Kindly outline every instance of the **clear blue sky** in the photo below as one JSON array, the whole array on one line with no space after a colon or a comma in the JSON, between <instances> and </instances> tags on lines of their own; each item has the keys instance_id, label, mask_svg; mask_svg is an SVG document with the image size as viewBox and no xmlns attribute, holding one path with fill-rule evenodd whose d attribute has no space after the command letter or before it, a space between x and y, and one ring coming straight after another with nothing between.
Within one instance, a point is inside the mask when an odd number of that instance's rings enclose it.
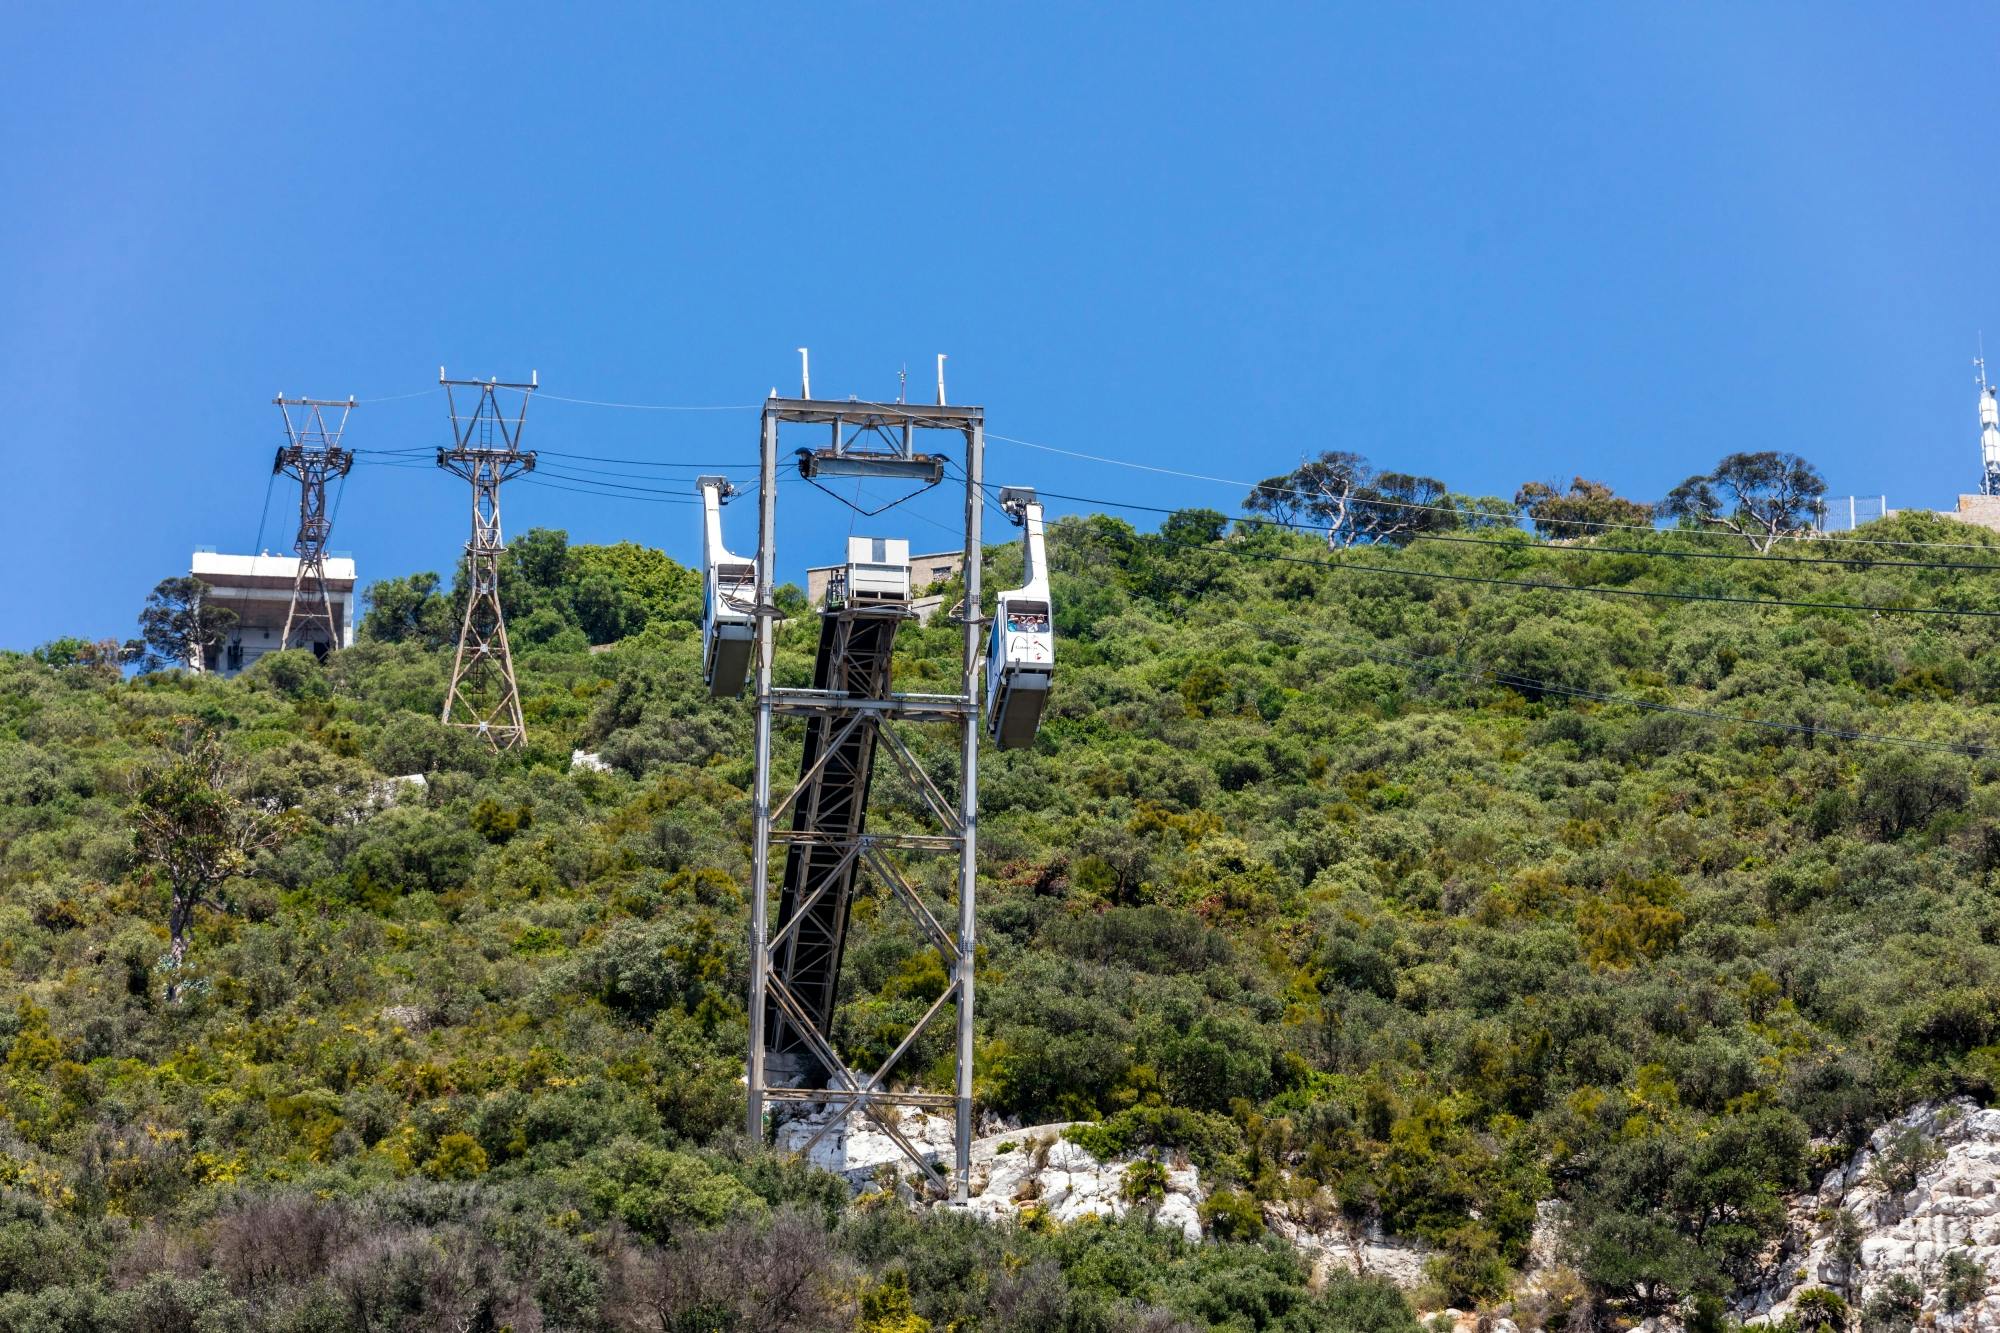
<instances>
[{"instance_id":1,"label":"clear blue sky","mask_svg":"<svg viewBox=\"0 0 2000 1333\"><path fill-rule=\"evenodd\" d=\"M147 6L14 6L0 51L0 451L0 646L26 647L63 633L130 636L143 594L200 546L250 546L279 429L273 393L386 397L426 390L437 372L540 377L550 394L648 403L741 404L796 383L796 346L810 345L819 393L888 396L904 363L918 386L944 350L954 400L984 403L997 433L1248 479L1338 446L1481 493L1581 472L1650 498L1732 449L1793 448L1818 462L1836 490L1944 506L1977 475L1971 354L1983 328L2000 361L2000 11L1977 5L1116 6ZM466 536L463 486L434 472L363 470L349 482L332 545L358 556L364 579L449 566ZM666 460L753 456L750 413L645 413L540 401L529 415L528 445ZM507 491L507 527L562 526L580 541L639 540L694 558L695 510L520 487ZM1240 493L993 444L992 478L1155 504L1235 504ZM365 449L436 445L445 435L443 402L430 394L358 409L348 443ZM779 554L787 576L834 553L850 515L791 487ZM941 529L885 516L856 530L950 544ZM264 544L289 549L295 496L279 496Z\"/></svg>"}]
</instances>

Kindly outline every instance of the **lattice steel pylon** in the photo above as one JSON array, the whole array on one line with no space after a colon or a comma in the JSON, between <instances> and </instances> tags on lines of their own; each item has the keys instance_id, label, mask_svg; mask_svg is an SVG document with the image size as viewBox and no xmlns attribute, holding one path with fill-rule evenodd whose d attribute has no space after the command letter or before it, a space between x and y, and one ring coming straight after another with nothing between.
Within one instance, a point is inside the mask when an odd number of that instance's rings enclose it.
<instances>
[{"instance_id":1,"label":"lattice steel pylon","mask_svg":"<svg viewBox=\"0 0 2000 1333\"><path fill-rule=\"evenodd\" d=\"M437 451L437 466L471 483L472 533L466 549L467 600L442 719L445 724L473 729L499 750L525 743L525 724L505 626L499 587L500 558L503 550L500 503L501 484L535 468L536 456L519 448L528 397L537 386L538 376L525 383L447 379L440 367L440 384L446 388L455 445ZM500 393L519 393L518 406L511 419L501 407ZM473 394L469 409L462 411L467 391Z\"/></svg>"},{"instance_id":2,"label":"lattice steel pylon","mask_svg":"<svg viewBox=\"0 0 2000 1333\"><path fill-rule=\"evenodd\" d=\"M746 1125L753 1138L764 1137L769 1106L822 1107L831 1113L799 1150L804 1153L857 1110L877 1123L939 1193L968 1198L972 1139L977 795L982 627L980 592L983 408L772 397L763 404L756 583L756 703ZM787 423L831 427L830 447L798 451L805 478L874 477L936 484L943 472L943 457L913 451L914 432L945 431L965 443L965 541L962 680L952 693L895 693L890 690L889 658L896 626L914 614L904 605L849 600L822 616L819 654L811 689L775 686L775 534L779 431ZM885 888L948 967L949 984L873 1071L850 1068L831 1038L848 907L864 870ZM956 1008L955 1085L952 1093L920 1093L896 1087L898 1066L947 1007ZM954 801L894 729L906 722L955 726L959 761ZM949 1176L907 1138L887 1109L898 1105L952 1112L955 1151ZM957 930L946 928L900 860L927 854L951 857L956 885ZM866 817L877 743L912 795L899 828L870 830ZM773 726L779 715L804 719L806 735L798 784L773 805ZM773 851L785 858L782 877L773 876ZM769 919L774 895L781 913L775 934ZM854 447L872 437L891 448Z\"/></svg>"},{"instance_id":3,"label":"lattice steel pylon","mask_svg":"<svg viewBox=\"0 0 2000 1333\"><path fill-rule=\"evenodd\" d=\"M287 441L277 452L272 471L300 481L300 522L294 548L298 559L295 582L279 647L305 646L322 655L342 645L344 628L336 623L331 597L326 585L325 557L332 524L326 505L326 483L332 477L344 477L352 466L353 453L341 446L346 420L357 400L288 399L282 392L272 401L282 409ZM314 629L324 629L324 646L314 637Z\"/></svg>"}]
</instances>

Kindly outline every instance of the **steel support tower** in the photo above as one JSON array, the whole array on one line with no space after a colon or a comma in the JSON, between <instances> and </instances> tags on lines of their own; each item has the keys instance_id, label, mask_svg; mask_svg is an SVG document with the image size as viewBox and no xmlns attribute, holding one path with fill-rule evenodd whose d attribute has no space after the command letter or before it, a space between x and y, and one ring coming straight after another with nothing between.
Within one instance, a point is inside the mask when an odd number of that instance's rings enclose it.
<instances>
[{"instance_id":1,"label":"steel support tower","mask_svg":"<svg viewBox=\"0 0 2000 1333\"><path fill-rule=\"evenodd\" d=\"M347 419L357 400L288 399L282 392L272 401L280 407L286 430L286 444L278 449L272 472L294 478L300 483L300 520L294 548L298 558L294 588L279 647L292 648L296 634L300 646L313 646L315 629L323 629L328 652L342 645L342 632L335 619L325 579L325 556L332 525L326 505L326 483L332 477L344 477L352 467L353 453L340 446Z\"/></svg>"},{"instance_id":2,"label":"steel support tower","mask_svg":"<svg viewBox=\"0 0 2000 1333\"><path fill-rule=\"evenodd\" d=\"M756 571L755 768L746 1129L760 1142L767 1133L766 1114L779 1106L822 1107L831 1112L801 1152L859 1110L891 1137L939 1194L968 1198L972 1117L979 673L983 657L980 576L983 446L983 408L775 397L763 406ZM965 449L963 652L961 689L951 694L893 693L888 659L897 625L912 615L906 607L850 601L824 613L812 688L778 688L773 681L776 505L780 429L785 426L817 426L831 434L827 447L798 450L798 466L807 479L873 476L935 484L945 460L913 450L917 431L960 435ZM871 1072L849 1068L830 1038L847 917L859 872L864 868L895 898L946 964L950 984L880 1066ZM947 1005L956 1009L955 1086L951 1094L902 1092L891 1085L898 1065ZM869 832L866 813L878 746L909 785L926 822L917 831ZM956 727L959 755L956 805L894 729L906 722ZM901 1105L953 1112L956 1148L949 1177L902 1133L887 1110ZM903 866L904 857L945 854L955 861L957 930L945 928ZM779 716L804 719L806 732L799 785L773 804L773 728ZM785 854L777 930L770 930L774 849Z\"/></svg>"},{"instance_id":3,"label":"steel support tower","mask_svg":"<svg viewBox=\"0 0 2000 1333\"><path fill-rule=\"evenodd\" d=\"M446 389L455 445L437 450L437 466L471 483L471 537L466 548L465 574L468 597L441 721L474 730L498 750L524 744L525 726L504 620L499 587L500 558L503 552L500 493L503 482L535 469L536 455L519 448L528 397L537 386L537 376L525 383L447 379L441 367L440 382ZM502 408L500 393L521 395L511 418Z\"/></svg>"}]
</instances>

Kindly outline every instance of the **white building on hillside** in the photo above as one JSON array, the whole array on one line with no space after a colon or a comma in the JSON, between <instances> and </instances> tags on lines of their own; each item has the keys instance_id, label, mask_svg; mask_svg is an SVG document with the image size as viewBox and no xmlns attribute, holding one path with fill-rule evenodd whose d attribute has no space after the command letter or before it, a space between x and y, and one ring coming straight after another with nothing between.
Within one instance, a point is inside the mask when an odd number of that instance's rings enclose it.
<instances>
[{"instance_id":1,"label":"white building on hillside","mask_svg":"<svg viewBox=\"0 0 2000 1333\"><path fill-rule=\"evenodd\" d=\"M239 621L208 668L223 676L234 676L268 652L278 651L292 599L299 561L293 556L220 554L212 551L195 551L191 563L190 575L209 586L209 602L236 612ZM356 568L353 558L327 556L325 572L339 644L316 642L308 646L322 656L333 647L353 646L356 605Z\"/></svg>"}]
</instances>

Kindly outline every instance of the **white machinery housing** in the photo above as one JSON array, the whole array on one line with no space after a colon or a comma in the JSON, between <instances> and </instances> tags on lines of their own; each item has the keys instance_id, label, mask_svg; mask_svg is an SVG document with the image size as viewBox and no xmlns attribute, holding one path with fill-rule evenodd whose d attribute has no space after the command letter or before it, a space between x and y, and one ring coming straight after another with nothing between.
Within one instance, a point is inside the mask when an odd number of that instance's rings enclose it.
<instances>
[{"instance_id":1,"label":"white machinery housing","mask_svg":"<svg viewBox=\"0 0 2000 1333\"><path fill-rule=\"evenodd\" d=\"M1052 679L1054 644L1049 584L1045 556L1043 511L1031 488L1003 487L999 494L1000 505L1023 528L1024 587L998 593L988 662L987 723L989 736L1003 749L1022 748L1032 743L1045 707Z\"/></svg>"},{"instance_id":2,"label":"white machinery housing","mask_svg":"<svg viewBox=\"0 0 2000 1333\"><path fill-rule=\"evenodd\" d=\"M704 542L704 588L702 634L704 678L713 697L732 697L741 694L747 679L755 637L756 565L728 551L722 539L721 505L735 490L724 476L702 476L696 480L705 511Z\"/></svg>"},{"instance_id":3,"label":"white machinery housing","mask_svg":"<svg viewBox=\"0 0 2000 1333\"><path fill-rule=\"evenodd\" d=\"M902 539L849 537L844 583L837 600L849 604L910 601L909 541ZM829 602L836 600L830 591Z\"/></svg>"}]
</instances>

